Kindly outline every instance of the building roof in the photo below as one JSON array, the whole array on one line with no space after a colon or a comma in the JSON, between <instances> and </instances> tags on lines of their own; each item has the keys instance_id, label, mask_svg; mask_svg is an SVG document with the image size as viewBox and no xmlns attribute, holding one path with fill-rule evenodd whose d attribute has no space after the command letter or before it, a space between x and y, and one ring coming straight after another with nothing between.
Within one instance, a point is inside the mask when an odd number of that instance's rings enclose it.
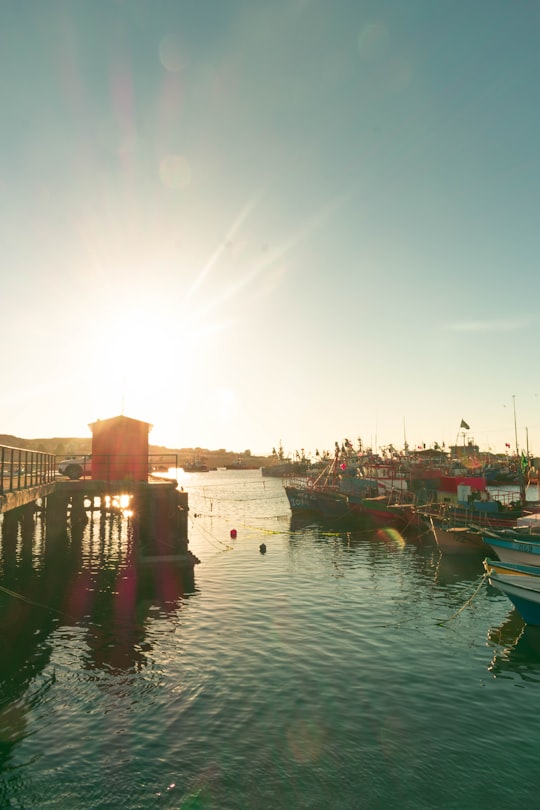
<instances>
[{"instance_id":1,"label":"building roof","mask_svg":"<svg viewBox=\"0 0 540 810\"><path fill-rule=\"evenodd\" d=\"M154 426L146 421L138 420L122 415L117 416L101 420L99 419L92 423L89 423L89 427L93 430L96 426L115 422L122 423L134 423L147 425L149 430Z\"/></svg>"}]
</instances>

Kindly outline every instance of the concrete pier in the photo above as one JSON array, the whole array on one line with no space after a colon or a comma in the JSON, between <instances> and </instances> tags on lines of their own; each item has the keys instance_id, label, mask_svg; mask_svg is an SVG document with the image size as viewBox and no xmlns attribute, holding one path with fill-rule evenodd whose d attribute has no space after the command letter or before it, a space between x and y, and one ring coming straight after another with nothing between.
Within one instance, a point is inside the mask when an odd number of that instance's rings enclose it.
<instances>
[{"instance_id":1,"label":"concrete pier","mask_svg":"<svg viewBox=\"0 0 540 810\"><path fill-rule=\"evenodd\" d=\"M88 519L88 513L98 510L103 513L122 514L122 508L118 504L119 496L127 496L129 503L127 507L133 531L134 549L138 562L149 563L170 561L191 569L199 561L188 549L188 493L177 489L177 481L151 480L147 481L109 482L85 479L73 481L58 481L46 486L46 496L37 498L33 490L34 500L29 500L30 492L24 498L21 491L11 509L4 511L2 526L3 542L16 544L19 524L24 533L24 525L33 526L35 513L39 509L43 515L47 544L56 542L56 538L65 536L69 526L71 533L83 531Z\"/></svg>"}]
</instances>

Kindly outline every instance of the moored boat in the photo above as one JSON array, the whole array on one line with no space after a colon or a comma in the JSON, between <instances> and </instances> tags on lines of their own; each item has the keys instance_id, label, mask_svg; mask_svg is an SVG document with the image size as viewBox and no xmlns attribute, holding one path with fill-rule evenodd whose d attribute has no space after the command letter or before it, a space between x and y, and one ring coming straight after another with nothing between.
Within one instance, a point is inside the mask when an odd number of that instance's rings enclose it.
<instances>
[{"instance_id":1,"label":"moored boat","mask_svg":"<svg viewBox=\"0 0 540 810\"><path fill-rule=\"evenodd\" d=\"M347 519L350 515L347 496L337 490L309 487L300 483L289 483L284 487L292 513L305 513L326 519L338 520Z\"/></svg>"},{"instance_id":2,"label":"moored boat","mask_svg":"<svg viewBox=\"0 0 540 810\"><path fill-rule=\"evenodd\" d=\"M193 472L209 472L210 468L203 457L195 457L189 461L185 461L182 465L182 469L186 472L192 473Z\"/></svg>"},{"instance_id":3,"label":"moored boat","mask_svg":"<svg viewBox=\"0 0 540 810\"><path fill-rule=\"evenodd\" d=\"M393 527L401 530L422 528L423 524L416 510L414 502L414 494L404 490L391 490L387 494L370 496L349 495L349 509L352 515L360 519L367 519L378 527ZM372 484L377 485L380 483L375 479Z\"/></svg>"},{"instance_id":4,"label":"moored boat","mask_svg":"<svg viewBox=\"0 0 540 810\"><path fill-rule=\"evenodd\" d=\"M258 465L250 463L238 457L234 462L225 465L225 470L256 470L261 468Z\"/></svg>"},{"instance_id":5,"label":"moored boat","mask_svg":"<svg viewBox=\"0 0 540 810\"><path fill-rule=\"evenodd\" d=\"M500 575L493 572L488 572L487 578L490 585L497 589L506 595L520 614L526 623L534 625L540 625L540 581L535 577L525 577L518 574L510 575Z\"/></svg>"},{"instance_id":6,"label":"moored boat","mask_svg":"<svg viewBox=\"0 0 540 810\"><path fill-rule=\"evenodd\" d=\"M300 453L296 452L294 459L285 455L280 441L277 451L274 446L272 453L272 458L270 463L261 467L261 472L263 476L276 477L285 477L289 475L303 475L308 473L311 465L309 459L305 457L303 449Z\"/></svg>"},{"instance_id":7,"label":"moored boat","mask_svg":"<svg viewBox=\"0 0 540 810\"><path fill-rule=\"evenodd\" d=\"M506 562L486 558L483 562L485 570L488 574L492 572L498 575L510 575L532 577L536 577L540 582L540 565L529 565Z\"/></svg>"},{"instance_id":8,"label":"moored boat","mask_svg":"<svg viewBox=\"0 0 540 810\"><path fill-rule=\"evenodd\" d=\"M490 550L484 541L482 534L474 528L463 526L452 526L442 521L435 518L431 518L430 525L434 538L441 553L445 555L458 554L485 554Z\"/></svg>"},{"instance_id":9,"label":"moored boat","mask_svg":"<svg viewBox=\"0 0 540 810\"><path fill-rule=\"evenodd\" d=\"M274 477L281 477L281 478L292 475L306 475L309 471L309 465L308 461L298 461L287 460L261 467L261 472L263 476Z\"/></svg>"},{"instance_id":10,"label":"moored boat","mask_svg":"<svg viewBox=\"0 0 540 810\"><path fill-rule=\"evenodd\" d=\"M326 519L336 519L354 523L360 516L351 512L349 502L351 497L361 498L378 494L377 483L369 479L354 476L344 475L339 462L339 457L337 453L334 459L317 477L307 476L294 476L285 479L283 484L292 513L307 513Z\"/></svg>"},{"instance_id":11,"label":"moored boat","mask_svg":"<svg viewBox=\"0 0 540 810\"><path fill-rule=\"evenodd\" d=\"M453 526L467 527L473 525L495 530L513 527L525 512L524 508L514 497L513 493L499 493L493 494L483 490L484 496L479 498L470 496L468 488L464 487L462 491L458 490L458 499L454 501L436 501L425 506L417 507L420 513L427 521L431 518L442 520Z\"/></svg>"},{"instance_id":12,"label":"moored boat","mask_svg":"<svg viewBox=\"0 0 540 810\"><path fill-rule=\"evenodd\" d=\"M483 537L484 541L499 558L503 562L514 563L528 565L540 565L540 535L524 535L519 532L514 531L506 532L487 532L483 531Z\"/></svg>"}]
</instances>

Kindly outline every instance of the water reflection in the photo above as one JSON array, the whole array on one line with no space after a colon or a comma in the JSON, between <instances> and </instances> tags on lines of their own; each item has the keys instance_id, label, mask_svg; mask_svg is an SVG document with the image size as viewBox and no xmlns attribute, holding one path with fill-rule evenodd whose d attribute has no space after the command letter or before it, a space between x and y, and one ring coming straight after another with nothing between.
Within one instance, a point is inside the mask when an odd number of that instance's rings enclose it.
<instances>
[{"instance_id":1,"label":"water reflection","mask_svg":"<svg viewBox=\"0 0 540 810\"><path fill-rule=\"evenodd\" d=\"M0 769L13 746L26 735L26 714L33 702L50 685L43 674L50 662L54 642L51 636L56 631L64 632L67 627L85 627L86 649L83 666L87 669L106 669L108 673L130 670L139 672L147 663L150 646L145 639L150 612L171 613L179 609L183 600L195 591L193 571L167 563L138 564L128 519L118 515L92 512L90 520L79 519L60 527L47 526L46 520L28 514L2 521L0 552Z\"/></svg>"},{"instance_id":2,"label":"water reflection","mask_svg":"<svg viewBox=\"0 0 540 810\"><path fill-rule=\"evenodd\" d=\"M347 525L340 521L336 521L329 519L323 519L301 514L292 514L290 518L289 531L291 535L297 534L303 536L308 529L321 536L338 537L345 539L347 543L354 542L360 542L366 539L378 539L382 542L390 541L402 544L407 539L405 534L392 527L376 527L367 518L364 525L358 523L358 519L354 525Z\"/></svg>"},{"instance_id":3,"label":"water reflection","mask_svg":"<svg viewBox=\"0 0 540 810\"><path fill-rule=\"evenodd\" d=\"M146 637L146 630L150 616L174 614L183 600L195 591L193 574L170 562L139 566L130 561L118 571L104 569L94 585L99 594L92 606L91 611L85 623L88 627L85 639L87 647L84 663L86 669L102 669L115 673L129 670L140 671L147 665L149 654L152 648Z\"/></svg>"},{"instance_id":4,"label":"water reflection","mask_svg":"<svg viewBox=\"0 0 540 810\"><path fill-rule=\"evenodd\" d=\"M489 671L496 677L508 677L519 676L522 680L540 683L540 627L525 624L517 611L512 609L510 615L500 627L490 629L488 636L488 644L494 648L493 656L488 667Z\"/></svg>"},{"instance_id":5,"label":"water reflection","mask_svg":"<svg viewBox=\"0 0 540 810\"><path fill-rule=\"evenodd\" d=\"M435 580L437 584L446 585L451 585L460 582L471 582L476 580L483 574L482 556L476 557L476 555L449 555L451 556L440 555L436 563L435 572Z\"/></svg>"},{"instance_id":6,"label":"water reflection","mask_svg":"<svg viewBox=\"0 0 540 810\"><path fill-rule=\"evenodd\" d=\"M291 533L303 532L306 529L311 528L316 529L322 532L334 532L340 534L347 534L356 526L349 521L348 523L341 519L338 520L330 518L324 519L311 514L293 513L290 516L290 524L289 529Z\"/></svg>"}]
</instances>

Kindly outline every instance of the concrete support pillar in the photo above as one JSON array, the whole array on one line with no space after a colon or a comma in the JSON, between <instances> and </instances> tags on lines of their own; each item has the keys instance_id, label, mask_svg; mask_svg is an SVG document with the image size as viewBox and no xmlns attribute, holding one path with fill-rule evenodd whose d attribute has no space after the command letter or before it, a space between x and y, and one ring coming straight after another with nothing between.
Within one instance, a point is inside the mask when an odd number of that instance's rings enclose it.
<instances>
[{"instance_id":1,"label":"concrete support pillar","mask_svg":"<svg viewBox=\"0 0 540 810\"><path fill-rule=\"evenodd\" d=\"M185 550L187 550L188 542L188 515L189 511L188 500L188 493L182 490L175 492L176 498L176 530L179 544L183 546Z\"/></svg>"},{"instance_id":2,"label":"concrete support pillar","mask_svg":"<svg viewBox=\"0 0 540 810\"><path fill-rule=\"evenodd\" d=\"M20 515L20 519L22 543L22 551L23 557L27 560L31 560L33 547L35 531L35 523L36 505L34 501L21 507L17 511Z\"/></svg>"},{"instance_id":3,"label":"concrete support pillar","mask_svg":"<svg viewBox=\"0 0 540 810\"><path fill-rule=\"evenodd\" d=\"M4 513L2 524L2 548L4 559L7 564L14 563L19 529L19 519L18 510L14 509Z\"/></svg>"},{"instance_id":4,"label":"concrete support pillar","mask_svg":"<svg viewBox=\"0 0 540 810\"><path fill-rule=\"evenodd\" d=\"M160 556L186 554L188 545L187 528L188 496L187 492L179 492L173 489L155 489L149 488L137 494L134 500L134 525L136 529L135 534L142 555Z\"/></svg>"},{"instance_id":5,"label":"concrete support pillar","mask_svg":"<svg viewBox=\"0 0 540 810\"><path fill-rule=\"evenodd\" d=\"M84 525L88 522L88 518L84 502L84 494L72 495L71 502L71 507L70 520L72 527L76 525L80 526Z\"/></svg>"},{"instance_id":6,"label":"concrete support pillar","mask_svg":"<svg viewBox=\"0 0 540 810\"><path fill-rule=\"evenodd\" d=\"M45 530L47 542L53 541L59 537L64 537L66 533L68 504L70 500L68 496L56 491L47 496L45 516Z\"/></svg>"}]
</instances>

